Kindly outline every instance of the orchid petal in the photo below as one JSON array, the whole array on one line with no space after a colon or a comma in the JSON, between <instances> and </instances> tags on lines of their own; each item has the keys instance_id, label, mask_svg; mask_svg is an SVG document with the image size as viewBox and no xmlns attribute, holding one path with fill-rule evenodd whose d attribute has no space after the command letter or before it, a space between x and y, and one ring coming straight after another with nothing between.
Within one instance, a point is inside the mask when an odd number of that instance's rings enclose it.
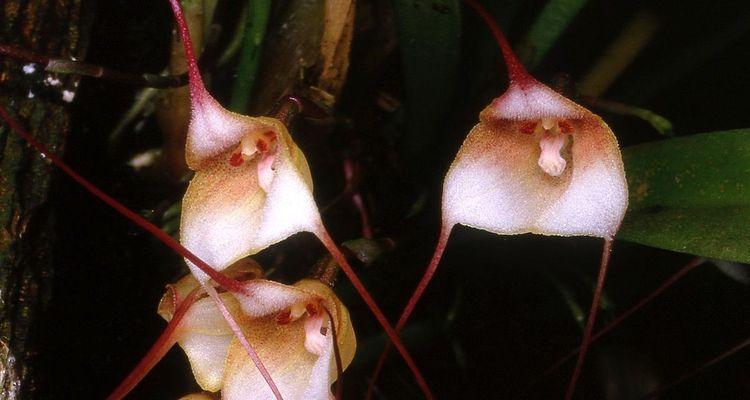
<instances>
[{"instance_id":1,"label":"orchid petal","mask_svg":"<svg viewBox=\"0 0 750 400\"><path fill-rule=\"evenodd\" d=\"M604 122L594 114L557 94L549 94L551 90L536 82L537 89L524 88L525 96L521 101L506 93L484 110L480 116L481 122L474 127L465 140L445 179L443 202L443 217L448 227L458 223L500 234L538 233L547 235L613 237L619 226L627 206L627 187L618 144L614 135ZM550 171L540 167L540 133L524 133L523 121L561 120L569 130L569 151L562 153L567 159L561 170ZM512 84L509 92L520 90ZM533 98L540 93L545 95L540 99Z\"/></svg>"},{"instance_id":2,"label":"orchid petal","mask_svg":"<svg viewBox=\"0 0 750 400\"><path fill-rule=\"evenodd\" d=\"M324 319L322 313L314 316L309 316L305 321L304 327L305 331L305 348L311 353L320 356L325 352L325 348L328 343L326 339L328 337L320 331L323 327Z\"/></svg>"},{"instance_id":3,"label":"orchid petal","mask_svg":"<svg viewBox=\"0 0 750 400\"><path fill-rule=\"evenodd\" d=\"M231 333L218 336L194 334L188 335L179 341L180 347L185 351L191 366L193 374L199 386L204 390L215 392L221 389L223 382L224 369L229 350L233 337ZM253 363L249 364L254 367Z\"/></svg>"},{"instance_id":4,"label":"orchid petal","mask_svg":"<svg viewBox=\"0 0 750 400\"><path fill-rule=\"evenodd\" d=\"M522 84L511 84L506 92L494 100L483 112L487 119L506 120L526 120L541 119L546 117L570 119L580 118L589 112L574 102L559 94L547 86L533 80Z\"/></svg>"},{"instance_id":5,"label":"orchid petal","mask_svg":"<svg viewBox=\"0 0 750 400\"><path fill-rule=\"evenodd\" d=\"M270 118L253 118L229 111L222 107L201 85L198 93L192 97L192 110L190 123L188 131L186 149L186 161L189 167L194 170L201 169L205 163L238 144L249 131L256 131L273 130L277 124Z\"/></svg>"},{"instance_id":6,"label":"orchid petal","mask_svg":"<svg viewBox=\"0 0 750 400\"><path fill-rule=\"evenodd\" d=\"M275 381L285 399L313 399L328 400L330 396L330 386L335 381L337 372L335 366L332 333L326 334L319 356L310 352L305 346L307 338L306 326L309 315L284 324L279 324L274 317L276 310L292 307L295 303L294 296L286 291L290 289L298 293L299 298L305 301L316 299L331 312L337 331L337 338L343 365L347 367L353 358L356 345L348 313L341 303L329 288L317 281L306 280L298 283L294 286L286 286L283 292L274 293L273 285L267 285L268 281L251 281L256 287L252 298L267 297L260 304L274 306L262 308L271 314L254 318L247 334L250 341L260 343L257 350ZM224 399L273 399L271 392L263 383L260 375L248 361L246 355L234 340L230 347L222 393Z\"/></svg>"},{"instance_id":7,"label":"orchid petal","mask_svg":"<svg viewBox=\"0 0 750 400\"><path fill-rule=\"evenodd\" d=\"M356 341L348 312L330 288L316 280L303 280L292 286L261 279L244 281L244 296L235 296L229 293L220 294L223 302L240 323L248 339L253 345L274 379L285 399L328 399L331 385L337 378L329 316L318 307L325 307L330 313L336 328L339 349L344 369L351 363L356 347ZM183 319L177 341L188 357L195 379L202 389L214 392L221 390L224 399L242 398L271 399L275 398L255 367L210 298L205 297L195 302ZM169 287L160 305L160 314L169 321L174 310L172 298L177 287L187 291L198 286L197 280L189 275ZM286 310L290 310L291 320L280 323L276 316ZM312 352L310 346L311 334L318 335L313 340L316 346ZM227 271L237 275L239 268L234 266ZM317 311L310 316L311 303ZM327 327L325 336L321 332L321 327Z\"/></svg>"},{"instance_id":8,"label":"orchid petal","mask_svg":"<svg viewBox=\"0 0 750 400\"><path fill-rule=\"evenodd\" d=\"M184 350L189 360L196 381L204 390L217 391L221 389L223 379L225 362L233 336L232 331L223 318L212 299L206 297L195 302L190 308L183 319L177 338L178 343ZM229 293L221 293L221 299L235 316L241 315L238 302ZM167 320L171 319L171 313L164 309L160 309L160 314ZM164 297L170 296L169 291Z\"/></svg>"},{"instance_id":9,"label":"orchid petal","mask_svg":"<svg viewBox=\"0 0 750 400\"><path fill-rule=\"evenodd\" d=\"M236 260L251 255L300 231L314 231L320 224L320 217L312 195L312 181L306 159L281 122L271 118L244 118L250 120L260 120L263 132L272 132L276 137L275 155L262 158L257 156L238 165L229 162L234 152L231 148L203 164L191 182L183 200L181 231L181 241L189 249L218 270L222 270ZM188 262L192 272L200 279L206 279L205 274ZM270 159L271 165L266 164Z\"/></svg>"},{"instance_id":10,"label":"orchid petal","mask_svg":"<svg viewBox=\"0 0 750 400\"><path fill-rule=\"evenodd\" d=\"M177 336L178 344L182 347L189 359L196 380L203 390L216 391L221 389L225 362L228 353L228 349L234 335L211 298L205 297L196 301L189 309L181 322ZM158 313L167 321L171 320L178 305L187 294L200 286L197 280L191 275L187 275L175 283L167 286L167 290L159 304ZM241 277L252 279L262 275L260 268L255 262L249 259L245 259L241 262L236 263L226 270L227 275L234 278ZM223 292L220 296L232 314L240 316L240 304L229 294Z\"/></svg>"}]
</instances>

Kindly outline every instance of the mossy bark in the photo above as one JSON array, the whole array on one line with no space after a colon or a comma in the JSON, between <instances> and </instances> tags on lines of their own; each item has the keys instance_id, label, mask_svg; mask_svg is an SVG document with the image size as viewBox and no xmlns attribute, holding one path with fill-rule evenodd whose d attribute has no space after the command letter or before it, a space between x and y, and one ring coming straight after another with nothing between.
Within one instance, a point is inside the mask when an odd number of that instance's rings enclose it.
<instances>
[{"instance_id":1,"label":"mossy bark","mask_svg":"<svg viewBox=\"0 0 750 400\"><path fill-rule=\"evenodd\" d=\"M35 398L42 378L36 374L37 340L39 330L52 328L40 326L39 321L51 299L51 283L54 276L52 257L55 217L47 203L55 169L2 124L0 128L0 400ZM70 125L68 105L63 99L63 90L74 94L78 84L77 78L69 76L51 77L43 72L43 66L3 57L0 61L0 104L6 109L39 140L58 153L62 151ZM82 0L5 0L0 3L0 42L52 57L84 57L88 24L82 16Z\"/></svg>"}]
</instances>

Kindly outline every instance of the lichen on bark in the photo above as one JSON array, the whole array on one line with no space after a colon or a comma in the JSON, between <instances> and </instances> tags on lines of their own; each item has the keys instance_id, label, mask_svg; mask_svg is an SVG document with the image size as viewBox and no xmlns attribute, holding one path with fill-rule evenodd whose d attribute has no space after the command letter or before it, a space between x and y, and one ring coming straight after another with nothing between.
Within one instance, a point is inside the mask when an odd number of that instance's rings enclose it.
<instances>
[{"instance_id":1,"label":"lichen on bark","mask_svg":"<svg viewBox=\"0 0 750 400\"><path fill-rule=\"evenodd\" d=\"M47 203L51 182L55 172L50 165L3 125L0 129L0 400L35 398L42 378L36 374L35 360L38 354L37 332L45 327L40 326L40 318L50 301L50 291L54 269L51 252L54 239L55 217ZM81 0L5 0L0 8L0 43L16 46L39 54L63 58L70 57L82 58L84 54L87 23L81 17L82 8ZM30 66L24 71L25 62L3 58L0 64L0 104L11 112L28 131L54 151L61 152L69 127L69 114L62 96L63 89L75 93L78 78L59 76L59 83L43 82L47 78L41 65Z\"/></svg>"}]
</instances>

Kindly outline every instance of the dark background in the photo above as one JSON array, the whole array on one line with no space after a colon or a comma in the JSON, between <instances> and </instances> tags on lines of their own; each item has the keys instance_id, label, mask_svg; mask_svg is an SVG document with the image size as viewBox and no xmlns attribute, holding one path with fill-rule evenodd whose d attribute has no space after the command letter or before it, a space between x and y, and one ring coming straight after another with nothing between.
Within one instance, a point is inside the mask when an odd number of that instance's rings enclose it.
<instances>
[{"instance_id":1,"label":"dark background","mask_svg":"<svg viewBox=\"0 0 750 400\"><path fill-rule=\"evenodd\" d=\"M402 107L386 111L375 104L381 92L403 101L403 74L397 49L378 65L368 65L366 55L394 30L388 1L361 0L348 80L334 128L324 130L299 120L294 133L310 162L319 205L327 204L344 188L340 161L349 156L361 165L360 185L377 238L389 238L396 244L371 266L357 265L368 287L389 316L396 318L430 257L438 231L440 182L463 138L477 119L477 113L507 86L500 55L488 31L472 11L464 7L460 73L448 113L437 116L439 129L424 133L437 143L424 147L425 161L414 167L399 145L410 114ZM600 252L600 240L531 236L503 237L462 227L456 228L435 279L404 337L438 398L513 398L540 373L579 343L581 332L558 288L565 288L584 310L588 308ZM58 241L55 246L56 274L52 308L46 313L42 358L45 398L100 398L109 393L143 354L166 324L154 313L165 284L175 280L185 271L181 259L61 175L56 180L51 197L58 220ZM533 74L545 83L562 73L579 80L633 15L648 5L658 17L661 26L649 45L603 97L649 109L671 120L678 136L750 126L748 107L750 46L750 4L743 2L695 1L620 1L590 0ZM638 399L638 385L647 382L666 384L746 338L750 328L750 291L708 263L692 272L653 303L591 349L576 398ZM116 154L107 153L107 135L130 104L136 88L86 77L71 108L76 116L65 158L79 171L135 210L154 210L178 198L184 188L159 176L134 174L123 162L135 153L160 144L159 130L152 117L143 120L143 130L132 130ZM173 20L166 1L107 0L96 2L88 62L133 72L158 72L165 66ZM625 310L690 260L692 256L616 241L601 322ZM745 350L665 394L662 398L731 399L750 396L749 353ZM345 398L361 398L383 339L382 332L344 278L336 287L352 313L359 341L358 356L345 375ZM131 398L176 398L197 389L182 351L172 351L135 391ZM284 254L276 279L289 282L304 275L325 250L308 234L300 234L259 256L262 265L273 265ZM545 1L495 1L492 7L513 44L521 39ZM391 358L377 388L382 399L408 399L421 397L408 371L398 357ZM348 200L335 203L323 216L335 239L341 242L361 237L358 215ZM663 138L642 120L602 113L624 146ZM532 388L526 398L561 398L572 369L572 362ZM226 105L232 67L214 71L212 91ZM232 30L238 6L222 0L216 22ZM604 387L614 387L614 395L604 398Z\"/></svg>"}]
</instances>

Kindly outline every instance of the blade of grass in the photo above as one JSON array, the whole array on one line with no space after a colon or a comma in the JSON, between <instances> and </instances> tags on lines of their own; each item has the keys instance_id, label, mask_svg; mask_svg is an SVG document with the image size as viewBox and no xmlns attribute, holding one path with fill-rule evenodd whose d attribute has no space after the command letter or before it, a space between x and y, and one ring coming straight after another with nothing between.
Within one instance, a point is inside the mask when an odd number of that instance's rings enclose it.
<instances>
[{"instance_id":1,"label":"blade of grass","mask_svg":"<svg viewBox=\"0 0 750 400\"><path fill-rule=\"evenodd\" d=\"M271 0L250 0L247 9L246 23L240 56L229 108L233 111L243 113L246 111L251 93L257 74L261 53L262 45L265 35L270 13L271 4Z\"/></svg>"},{"instance_id":2,"label":"blade of grass","mask_svg":"<svg viewBox=\"0 0 750 400\"><path fill-rule=\"evenodd\" d=\"M642 9L630 20L617 37L609 46L580 82L579 89L582 94L596 97L606 91L612 84L634 60L651 40L660 24L655 14L647 9Z\"/></svg>"}]
</instances>

